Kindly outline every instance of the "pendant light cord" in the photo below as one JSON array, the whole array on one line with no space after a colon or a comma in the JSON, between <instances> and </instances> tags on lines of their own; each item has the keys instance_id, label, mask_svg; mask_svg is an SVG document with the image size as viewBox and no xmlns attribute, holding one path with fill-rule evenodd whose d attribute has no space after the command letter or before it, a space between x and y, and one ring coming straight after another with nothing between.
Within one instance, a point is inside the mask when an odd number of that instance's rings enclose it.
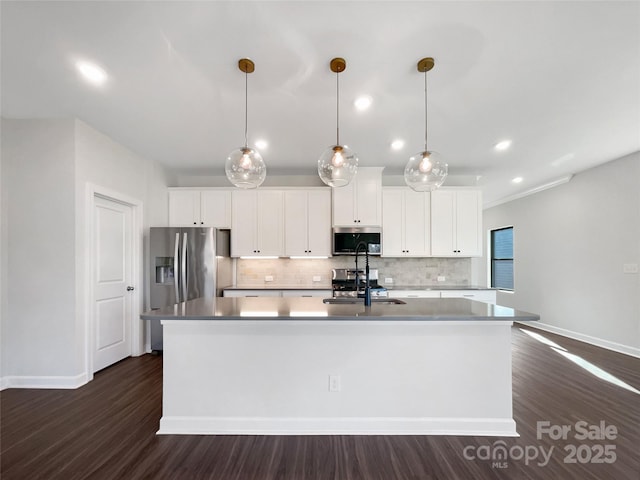
<instances>
[{"instance_id":1,"label":"pendant light cord","mask_svg":"<svg viewBox=\"0 0 640 480\"><path fill-rule=\"evenodd\" d=\"M427 133L428 131L427 126L428 122L427 109L427 73L425 70L424 75L424 80L425 102L425 146L424 150L428 152L427 145Z\"/></svg>"},{"instance_id":2,"label":"pendant light cord","mask_svg":"<svg viewBox=\"0 0 640 480\"><path fill-rule=\"evenodd\" d=\"M336 93L337 91L336 98L336 145L340 145L339 136L339 72L336 72Z\"/></svg>"},{"instance_id":3,"label":"pendant light cord","mask_svg":"<svg viewBox=\"0 0 640 480\"><path fill-rule=\"evenodd\" d=\"M248 87L248 74L246 70L245 71L245 129L244 133L245 139L245 148L248 148L248 93L247 95Z\"/></svg>"}]
</instances>

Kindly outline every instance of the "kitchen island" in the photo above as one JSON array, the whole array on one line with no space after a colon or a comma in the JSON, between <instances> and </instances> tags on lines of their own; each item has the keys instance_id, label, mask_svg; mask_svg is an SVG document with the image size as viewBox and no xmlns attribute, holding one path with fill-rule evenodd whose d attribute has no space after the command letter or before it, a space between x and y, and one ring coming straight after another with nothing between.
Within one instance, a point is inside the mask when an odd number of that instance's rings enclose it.
<instances>
[{"instance_id":1,"label":"kitchen island","mask_svg":"<svg viewBox=\"0 0 640 480\"><path fill-rule=\"evenodd\" d=\"M142 320L161 320L164 330L163 411L158 434L427 434L517 436L512 414L511 361L511 326L514 321L536 321L539 316L505 307L464 299L406 299L404 304L326 305L321 298L216 298L193 300L141 315Z\"/></svg>"}]
</instances>

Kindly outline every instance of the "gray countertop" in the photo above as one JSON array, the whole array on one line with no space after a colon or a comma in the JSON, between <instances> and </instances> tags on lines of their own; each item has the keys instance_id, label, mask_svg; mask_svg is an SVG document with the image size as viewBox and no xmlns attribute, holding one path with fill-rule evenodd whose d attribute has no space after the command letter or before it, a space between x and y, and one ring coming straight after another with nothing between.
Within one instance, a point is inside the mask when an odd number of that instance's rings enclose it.
<instances>
[{"instance_id":1,"label":"gray countertop","mask_svg":"<svg viewBox=\"0 0 640 480\"><path fill-rule=\"evenodd\" d=\"M195 299L172 306L143 313L140 318L144 320L291 320L317 321L352 320L447 321L538 321L540 316L506 307L461 298L433 299L402 299L407 303L399 305L388 305L374 304L370 307L366 307L362 304L350 305L332 305L323 303L322 298L296 297L291 298L275 297L242 298L217 297Z\"/></svg>"}]
</instances>

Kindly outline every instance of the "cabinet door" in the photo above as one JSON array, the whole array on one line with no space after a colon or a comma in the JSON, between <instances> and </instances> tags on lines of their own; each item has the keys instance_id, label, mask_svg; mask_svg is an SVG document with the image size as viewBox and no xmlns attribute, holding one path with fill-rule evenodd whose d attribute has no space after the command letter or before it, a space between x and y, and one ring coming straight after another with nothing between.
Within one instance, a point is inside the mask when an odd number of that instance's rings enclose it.
<instances>
[{"instance_id":1,"label":"cabinet door","mask_svg":"<svg viewBox=\"0 0 640 480\"><path fill-rule=\"evenodd\" d=\"M256 211L257 191L234 190L232 193L232 212L231 243L231 257L248 256L254 256L258 254L256 245L257 231L257 220Z\"/></svg>"},{"instance_id":2,"label":"cabinet door","mask_svg":"<svg viewBox=\"0 0 640 480\"><path fill-rule=\"evenodd\" d=\"M258 254L264 256L282 256L284 253L283 229L284 231L283 218L283 191L270 191L266 190L257 192L257 246Z\"/></svg>"},{"instance_id":3,"label":"cabinet door","mask_svg":"<svg viewBox=\"0 0 640 480\"><path fill-rule=\"evenodd\" d=\"M203 225L208 227L225 228L231 228L231 191L227 190L202 190L200 193L200 220Z\"/></svg>"},{"instance_id":4,"label":"cabinet door","mask_svg":"<svg viewBox=\"0 0 640 480\"><path fill-rule=\"evenodd\" d=\"M382 193L383 197L382 206L383 210L382 221L382 256L392 256L396 257L405 255L404 238L404 225L402 209L403 201L403 191L400 189L389 189L385 188Z\"/></svg>"},{"instance_id":5,"label":"cabinet door","mask_svg":"<svg viewBox=\"0 0 640 480\"><path fill-rule=\"evenodd\" d=\"M430 251L429 216L430 193L425 192L418 192L408 189L404 193L404 248L406 256L420 257L429 255Z\"/></svg>"},{"instance_id":6,"label":"cabinet door","mask_svg":"<svg viewBox=\"0 0 640 480\"><path fill-rule=\"evenodd\" d=\"M482 230L481 219L482 211L480 191L468 190L461 190L456 192L456 248L458 251L458 255L467 256L482 256Z\"/></svg>"},{"instance_id":7,"label":"cabinet door","mask_svg":"<svg viewBox=\"0 0 640 480\"><path fill-rule=\"evenodd\" d=\"M432 290L389 290L389 296L393 298L440 298L440 291Z\"/></svg>"},{"instance_id":8,"label":"cabinet door","mask_svg":"<svg viewBox=\"0 0 640 480\"><path fill-rule=\"evenodd\" d=\"M200 192L195 190L178 190L169 192L169 225L173 227L192 227L199 224L200 220Z\"/></svg>"},{"instance_id":9,"label":"cabinet door","mask_svg":"<svg viewBox=\"0 0 640 480\"><path fill-rule=\"evenodd\" d=\"M309 241L308 237L309 229L309 219L308 196L306 191L297 191L284 191L284 203L285 255L290 256L303 256L308 254L309 246Z\"/></svg>"},{"instance_id":10,"label":"cabinet door","mask_svg":"<svg viewBox=\"0 0 640 480\"><path fill-rule=\"evenodd\" d=\"M466 298L477 301L494 304L496 303L496 290L450 290L448 291L442 291L442 298Z\"/></svg>"},{"instance_id":11,"label":"cabinet door","mask_svg":"<svg viewBox=\"0 0 640 480\"><path fill-rule=\"evenodd\" d=\"M331 256L331 237L332 233L331 226L331 192L329 188L321 190L308 191L308 198L307 207L308 213L308 245L309 255L314 256Z\"/></svg>"},{"instance_id":12,"label":"cabinet door","mask_svg":"<svg viewBox=\"0 0 640 480\"><path fill-rule=\"evenodd\" d=\"M437 190L431 193L431 252L433 256L455 256L455 224L454 220L455 210L455 192L448 190Z\"/></svg>"},{"instance_id":13,"label":"cabinet door","mask_svg":"<svg viewBox=\"0 0 640 480\"><path fill-rule=\"evenodd\" d=\"M355 194L355 212L358 225L365 226L381 226L381 178L378 176L373 178L364 175L357 179Z\"/></svg>"},{"instance_id":14,"label":"cabinet door","mask_svg":"<svg viewBox=\"0 0 640 480\"><path fill-rule=\"evenodd\" d=\"M333 293L331 289L322 290L310 289L305 290L282 290L282 297L316 297L327 298L332 297Z\"/></svg>"},{"instance_id":15,"label":"cabinet door","mask_svg":"<svg viewBox=\"0 0 640 480\"><path fill-rule=\"evenodd\" d=\"M332 188L332 203L333 225L338 226L350 226L357 225L354 197L355 197L355 178L351 183L346 186L337 188Z\"/></svg>"}]
</instances>

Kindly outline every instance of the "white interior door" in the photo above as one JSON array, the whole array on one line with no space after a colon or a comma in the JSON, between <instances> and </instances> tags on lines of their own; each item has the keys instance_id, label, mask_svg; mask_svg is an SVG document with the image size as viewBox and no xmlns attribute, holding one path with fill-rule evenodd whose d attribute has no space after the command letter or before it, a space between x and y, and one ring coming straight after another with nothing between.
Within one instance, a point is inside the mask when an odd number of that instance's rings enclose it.
<instances>
[{"instance_id":1,"label":"white interior door","mask_svg":"<svg viewBox=\"0 0 640 480\"><path fill-rule=\"evenodd\" d=\"M94 255L93 262L94 302L93 315L94 351L93 372L97 371L131 355L132 271L132 207L96 196L94 203Z\"/></svg>"}]
</instances>

